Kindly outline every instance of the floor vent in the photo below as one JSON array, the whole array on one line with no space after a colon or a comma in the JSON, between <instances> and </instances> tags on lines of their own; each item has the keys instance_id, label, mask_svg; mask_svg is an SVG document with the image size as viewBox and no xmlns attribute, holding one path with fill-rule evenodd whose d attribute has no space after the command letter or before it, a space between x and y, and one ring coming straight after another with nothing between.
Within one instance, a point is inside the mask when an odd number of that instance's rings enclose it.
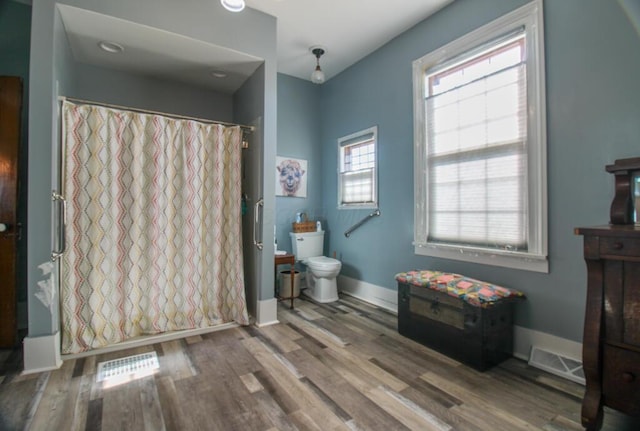
<instances>
[{"instance_id":1,"label":"floor vent","mask_svg":"<svg viewBox=\"0 0 640 431\"><path fill-rule=\"evenodd\" d=\"M150 352L141 354L98 363L96 379L97 382L104 382L104 386L113 386L153 374L159 369L159 364L156 352Z\"/></svg>"},{"instance_id":2,"label":"floor vent","mask_svg":"<svg viewBox=\"0 0 640 431\"><path fill-rule=\"evenodd\" d=\"M529 361L529 365L570 380L583 385L585 384L585 378L582 363L577 360L568 358L556 353L547 351L533 345Z\"/></svg>"}]
</instances>

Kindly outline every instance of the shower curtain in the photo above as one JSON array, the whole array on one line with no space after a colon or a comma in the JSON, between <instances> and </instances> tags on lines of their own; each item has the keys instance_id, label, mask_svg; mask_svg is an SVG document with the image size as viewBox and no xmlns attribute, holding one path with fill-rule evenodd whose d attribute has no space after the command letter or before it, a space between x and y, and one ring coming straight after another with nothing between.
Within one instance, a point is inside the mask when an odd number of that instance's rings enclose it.
<instances>
[{"instance_id":1,"label":"shower curtain","mask_svg":"<svg viewBox=\"0 0 640 431\"><path fill-rule=\"evenodd\" d=\"M240 324L248 324L244 287L241 229L241 131L239 127L228 127L65 101L62 110L63 132L63 192L67 199L66 252L62 259L61 280L62 353L75 353L110 345L138 336L186 329L201 328L234 321Z\"/></svg>"}]
</instances>

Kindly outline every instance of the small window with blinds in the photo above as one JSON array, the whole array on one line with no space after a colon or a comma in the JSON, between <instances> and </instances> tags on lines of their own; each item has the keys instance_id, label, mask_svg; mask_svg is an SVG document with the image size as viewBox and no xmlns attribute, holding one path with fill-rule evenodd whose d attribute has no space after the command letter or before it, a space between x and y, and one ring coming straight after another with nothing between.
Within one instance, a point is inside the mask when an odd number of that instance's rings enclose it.
<instances>
[{"instance_id":1,"label":"small window with blinds","mask_svg":"<svg viewBox=\"0 0 640 431\"><path fill-rule=\"evenodd\" d=\"M373 127L338 139L339 154L338 167L338 208L377 208L377 159L376 155L377 139L377 127Z\"/></svg>"},{"instance_id":2,"label":"small window with blinds","mask_svg":"<svg viewBox=\"0 0 640 431\"><path fill-rule=\"evenodd\" d=\"M546 150L544 116L544 78L542 36L538 29L542 28L542 3L537 0L413 63L416 83L416 150L415 193L417 203L415 213L415 253L545 272L548 268L546 252Z\"/></svg>"}]
</instances>

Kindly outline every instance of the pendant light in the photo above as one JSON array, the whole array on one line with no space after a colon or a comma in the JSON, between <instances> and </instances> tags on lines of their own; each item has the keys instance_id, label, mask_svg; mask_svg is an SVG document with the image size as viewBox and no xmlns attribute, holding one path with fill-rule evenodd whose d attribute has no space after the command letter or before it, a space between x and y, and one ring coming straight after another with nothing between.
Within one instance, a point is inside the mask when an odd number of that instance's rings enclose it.
<instances>
[{"instance_id":1,"label":"pendant light","mask_svg":"<svg viewBox=\"0 0 640 431\"><path fill-rule=\"evenodd\" d=\"M238 12L242 11L245 7L245 1L243 0L221 0L221 4L222 4L224 8L232 12Z\"/></svg>"},{"instance_id":2,"label":"pendant light","mask_svg":"<svg viewBox=\"0 0 640 431\"><path fill-rule=\"evenodd\" d=\"M315 69L311 75L311 81L315 84L321 84L325 82L325 75L320 66L319 61L321 56L326 53L324 48L318 47L313 47L309 49L315 56L317 60L317 64Z\"/></svg>"}]
</instances>

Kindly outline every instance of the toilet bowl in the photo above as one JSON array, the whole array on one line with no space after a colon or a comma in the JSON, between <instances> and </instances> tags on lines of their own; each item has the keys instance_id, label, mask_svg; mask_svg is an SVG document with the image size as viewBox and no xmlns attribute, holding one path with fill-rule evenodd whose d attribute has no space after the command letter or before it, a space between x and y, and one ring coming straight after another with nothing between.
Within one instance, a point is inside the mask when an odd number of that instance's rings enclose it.
<instances>
[{"instance_id":1,"label":"toilet bowl","mask_svg":"<svg viewBox=\"0 0 640 431\"><path fill-rule=\"evenodd\" d=\"M306 266L306 288L302 293L318 302L323 303L337 301L338 297L336 278L340 271L341 267L341 262L335 259L323 256L324 231L316 231L318 232L296 233L290 233L293 249L293 253L298 261Z\"/></svg>"},{"instance_id":2,"label":"toilet bowl","mask_svg":"<svg viewBox=\"0 0 640 431\"><path fill-rule=\"evenodd\" d=\"M306 284L308 288L304 293L316 301L322 303L338 301L338 295L336 278L340 271L341 267L341 262L335 259L323 256L307 258L303 263L307 265L306 280Z\"/></svg>"}]
</instances>

